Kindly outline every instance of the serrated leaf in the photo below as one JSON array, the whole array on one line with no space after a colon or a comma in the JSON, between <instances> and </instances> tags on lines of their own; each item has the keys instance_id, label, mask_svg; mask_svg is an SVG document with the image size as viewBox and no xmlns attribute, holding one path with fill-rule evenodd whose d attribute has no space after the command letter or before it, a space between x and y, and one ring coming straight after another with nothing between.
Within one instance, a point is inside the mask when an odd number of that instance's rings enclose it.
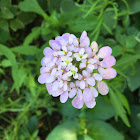
<instances>
[{"instance_id":1,"label":"serrated leaf","mask_svg":"<svg viewBox=\"0 0 140 140\"><path fill-rule=\"evenodd\" d=\"M77 133L79 125L78 122L72 121L67 121L55 127L51 132L46 139L47 140L56 140L57 137L57 140L78 140L77 137Z\"/></svg>"},{"instance_id":2,"label":"serrated leaf","mask_svg":"<svg viewBox=\"0 0 140 140\"><path fill-rule=\"evenodd\" d=\"M123 70L123 71L127 68L132 64L134 64L139 58L140 60L140 54L135 54L137 55L124 55L119 59L114 67L115 68L120 69L118 70Z\"/></svg>"},{"instance_id":3,"label":"serrated leaf","mask_svg":"<svg viewBox=\"0 0 140 140\"><path fill-rule=\"evenodd\" d=\"M21 10L25 12L33 12L38 14L42 16L46 19L48 18L46 14L42 9L38 3L37 0L29 0L31 1L27 0L23 0L25 1L19 3L19 5L18 5Z\"/></svg>"},{"instance_id":4,"label":"serrated leaf","mask_svg":"<svg viewBox=\"0 0 140 140\"><path fill-rule=\"evenodd\" d=\"M37 48L35 47L37 46L29 46L25 45L27 46L18 46L10 49L13 51L13 52L25 55L34 55L42 52L41 51L41 50Z\"/></svg>"},{"instance_id":5,"label":"serrated leaf","mask_svg":"<svg viewBox=\"0 0 140 140\"><path fill-rule=\"evenodd\" d=\"M124 94L119 91L120 90L115 89L116 92L121 102L126 109L129 114L130 114L130 109L128 101Z\"/></svg>"},{"instance_id":6,"label":"serrated leaf","mask_svg":"<svg viewBox=\"0 0 140 140\"><path fill-rule=\"evenodd\" d=\"M125 124L129 127L130 127L129 121L127 117L126 112L120 100L117 95L116 95L111 87L109 88L110 92L109 93L112 104L113 105L117 115L119 115Z\"/></svg>"}]
</instances>

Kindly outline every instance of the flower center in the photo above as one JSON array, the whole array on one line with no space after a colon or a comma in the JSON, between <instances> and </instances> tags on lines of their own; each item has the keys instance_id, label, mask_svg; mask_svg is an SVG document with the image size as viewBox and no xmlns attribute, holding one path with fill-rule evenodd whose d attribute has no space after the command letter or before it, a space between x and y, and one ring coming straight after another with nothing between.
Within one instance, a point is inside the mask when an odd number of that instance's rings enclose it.
<instances>
[{"instance_id":1,"label":"flower center","mask_svg":"<svg viewBox=\"0 0 140 140\"><path fill-rule=\"evenodd\" d=\"M67 58L65 61L67 65L69 64L69 60Z\"/></svg>"},{"instance_id":2,"label":"flower center","mask_svg":"<svg viewBox=\"0 0 140 140\"><path fill-rule=\"evenodd\" d=\"M73 74L77 72L73 70L72 70L71 71Z\"/></svg>"},{"instance_id":3,"label":"flower center","mask_svg":"<svg viewBox=\"0 0 140 140\"><path fill-rule=\"evenodd\" d=\"M82 54L79 54L79 57L82 58Z\"/></svg>"}]
</instances>

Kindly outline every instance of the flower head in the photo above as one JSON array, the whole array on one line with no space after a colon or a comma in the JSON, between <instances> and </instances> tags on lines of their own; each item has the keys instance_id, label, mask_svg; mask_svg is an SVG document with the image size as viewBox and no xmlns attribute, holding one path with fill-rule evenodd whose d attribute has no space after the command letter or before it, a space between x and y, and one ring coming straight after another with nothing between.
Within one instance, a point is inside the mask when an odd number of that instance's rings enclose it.
<instances>
[{"instance_id":1,"label":"flower head","mask_svg":"<svg viewBox=\"0 0 140 140\"><path fill-rule=\"evenodd\" d=\"M50 40L49 43L50 47L46 47L43 52L45 56L41 61L42 66L40 70L41 75L39 76L38 80L40 84L45 84L49 94L55 97L60 96L60 102L65 103L68 98L73 98L72 103L74 107L79 109L83 107L84 103L88 108L93 108L96 104L95 98L98 96L98 91L102 95L106 95L109 91L107 84L101 80L106 79L110 79L115 78L117 74L115 69L111 68L116 62L115 57L111 56L112 50L109 46L102 47L98 52L98 45L94 40L90 46L90 41L85 30L82 34L79 40L76 36L72 34L66 33L61 36L56 37L55 40Z\"/></svg>"}]
</instances>

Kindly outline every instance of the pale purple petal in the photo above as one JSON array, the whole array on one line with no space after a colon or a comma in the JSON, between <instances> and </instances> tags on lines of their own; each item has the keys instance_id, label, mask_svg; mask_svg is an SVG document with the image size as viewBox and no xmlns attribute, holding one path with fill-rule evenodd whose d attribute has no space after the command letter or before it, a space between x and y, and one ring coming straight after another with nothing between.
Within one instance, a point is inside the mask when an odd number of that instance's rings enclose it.
<instances>
[{"instance_id":1,"label":"pale purple petal","mask_svg":"<svg viewBox=\"0 0 140 140\"><path fill-rule=\"evenodd\" d=\"M72 105L76 108L81 109L83 107L84 103L84 102L85 101L81 100L76 96L72 101Z\"/></svg>"},{"instance_id":2,"label":"pale purple petal","mask_svg":"<svg viewBox=\"0 0 140 140\"><path fill-rule=\"evenodd\" d=\"M100 68L99 66L98 71L101 75L105 75L106 73L105 69L101 67Z\"/></svg>"},{"instance_id":3,"label":"pale purple petal","mask_svg":"<svg viewBox=\"0 0 140 140\"><path fill-rule=\"evenodd\" d=\"M77 91L77 96L81 101L83 99L83 95L81 90L79 88Z\"/></svg>"},{"instance_id":4,"label":"pale purple petal","mask_svg":"<svg viewBox=\"0 0 140 140\"><path fill-rule=\"evenodd\" d=\"M59 82L58 81L54 81L52 84L52 91L57 91L59 84Z\"/></svg>"},{"instance_id":5,"label":"pale purple petal","mask_svg":"<svg viewBox=\"0 0 140 140\"><path fill-rule=\"evenodd\" d=\"M72 82L70 82L70 87L73 88L75 87L75 84Z\"/></svg>"},{"instance_id":6,"label":"pale purple petal","mask_svg":"<svg viewBox=\"0 0 140 140\"><path fill-rule=\"evenodd\" d=\"M80 88L83 89L85 88L85 81L83 80L81 81L80 82Z\"/></svg>"},{"instance_id":7,"label":"pale purple petal","mask_svg":"<svg viewBox=\"0 0 140 140\"><path fill-rule=\"evenodd\" d=\"M86 63L80 63L79 68L82 69L86 67Z\"/></svg>"},{"instance_id":8,"label":"pale purple petal","mask_svg":"<svg viewBox=\"0 0 140 140\"><path fill-rule=\"evenodd\" d=\"M99 60L91 58L87 61L89 62L87 63L94 64Z\"/></svg>"},{"instance_id":9,"label":"pale purple petal","mask_svg":"<svg viewBox=\"0 0 140 140\"><path fill-rule=\"evenodd\" d=\"M85 48L85 53L87 54L91 54L92 52L91 48L90 47L86 47L88 48Z\"/></svg>"},{"instance_id":10,"label":"pale purple petal","mask_svg":"<svg viewBox=\"0 0 140 140\"><path fill-rule=\"evenodd\" d=\"M51 75L48 73L44 73L42 74L38 77L38 81L41 85L42 84L46 83L46 79Z\"/></svg>"},{"instance_id":11,"label":"pale purple petal","mask_svg":"<svg viewBox=\"0 0 140 140\"><path fill-rule=\"evenodd\" d=\"M94 53L96 53L98 50L98 45L96 41L94 41L92 42L90 47L92 48Z\"/></svg>"},{"instance_id":12,"label":"pale purple petal","mask_svg":"<svg viewBox=\"0 0 140 140\"><path fill-rule=\"evenodd\" d=\"M83 70L82 73L84 77L87 77L88 76L88 72L85 70Z\"/></svg>"},{"instance_id":13,"label":"pale purple petal","mask_svg":"<svg viewBox=\"0 0 140 140\"><path fill-rule=\"evenodd\" d=\"M81 39L80 43L80 47L85 47L83 48L89 47L90 43L90 41L88 37L83 37L85 38Z\"/></svg>"},{"instance_id":14,"label":"pale purple petal","mask_svg":"<svg viewBox=\"0 0 140 140\"><path fill-rule=\"evenodd\" d=\"M53 50L60 50L61 49L60 44L58 40L51 40L50 39L49 44Z\"/></svg>"},{"instance_id":15,"label":"pale purple petal","mask_svg":"<svg viewBox=\"0 0 140 140\"><path fill-rule=\"evenodd\" d=\"M45 73L50 72L50 69L52 68L46 67L42 67L40 68L40 72L41 74Z\"/></svg>"},{"instance_id":16,"label":"pale purple petal","mask_svg":"<svg viewBox=\"0 0 140 140\"><path fill-rule=\"evenodd\" d=\"M52 92L52 96L55 97L56 97L62 94L64 91L63 91L59 89L60 90L54 91Z\"/></svg>"},{"instance_id":17,"label":"pale purple petal","mask_svg":"<svg viewBox=\"0 0 140 140\"><path fill-rule=\"evenodd\" d=\"M46 83L52 83L55 79L55 77L53 76L49 76L48 78L47 76Z\"/></svg>"},{"instance_id":18,"label":"pale purple petal","mask_svg":"<svg viewBox=\"0 0 140 140\"><path fill-rule=\"evenodd\" d=\"M86 106L89 108L94 108L94 107L96 104L94 97L91 101L87 102L85 102Z\"/></svg>"},{"instance_id":19,"label":"pale purple petal","mask_svg":"<svg viewBox=\"0 0 140 140\"><path fill-rule=\"evenodd\" d=\"M43 57L41 61L41 65L44 66L45 66L51 61L49 57Z\"/></svg>"},{"instance_id":20,"label":"pale purple petal","mask_svg":"<svg viewBox=\"0 0 140 140\"><path fill-rule=\"evenodd\" d=\"M60 101L61 103L65 103L67 101L68 97L68 91L65 91L64 93L60 95Z\"/></svg>"},{"instance_id":21,"label":"pale purple petal","mask_svg":"<svg viewBox=\"0 0 140 140\"><path fill-rule=\"evenodd\" d=\"M52 57L54 52L51 48L47 47L43 50L43 54L47 57Z\"/></svg>"},{"instance_id":22,"label":"pale purple petal","mask_svg":"<svg viewBox=\"0 0 140 140\"><path fill-rule=\"evenodd\" d=\"M90 89L89 88L85 88L83 91L83 100L86 102L88 102L92 100L93 96L93 95Z\"/></svg>"},{"instance_id":23,"label":"pale purple petal","mask_svg":"<svg viewBox=\"0 0 140 140\"><path fill-rule=\"evenodd\" d=\"M92 72L94 68L94 65L90 64L88 64L87 66L88 70L89 68Z\"/></svg>"},{"instance_id":24,"label":"pale purple petal","mask_svg":"<svg viewBox=\"0 0 140 140\"><path fill-rule=\"evenodd\" d=\"M68 89L67 82L65 82L63 86L63 90L66 91Z\"/></svg>"},{"instance_id":25,"label":"pale purple petal","mask_svg":"<svg viewBox=\"0 0 140 140\"><path fill-rule=\"evenodd\" d=\"M98 96L98 92L97 92L96 88L92 87L90 87L90 89L94 97L97 97Z\"/></svg>"},{"instance_id":26,"label":"pale purple petal","mask_svg":"<svg viewBox=\"0 0 140 140\"><path fill-rule=\"evenodd\" d=\"M80 81L76 81L75 84L77 87L80 87Z\"/></svg>"},{"instance_id":27,"label":"pale purple petal","mask_svg":"<svg viewBox=\"0 0 140 140\"><path fill-rule=\"evenodd\" d=\"M69 39L70 34L69 33L64 33L62 36L67 42Z\"/></svg>"},{"instance_id":28,"label":"pale purple petal","mask_svg":"<svg viewBox=\"0 0 140 140\"><path fill-rule=\"evenodd\" d=\"M76 94L77 91L76 88L73 88L69 93L69 98L73 98Z\"/></svg>"},{"instance_id":29,"label":"pale purple petal","mask_svg":"<svg viewBox=\"0 0 140 140\"><path fill-rule=\"evenodd\" d=\"M112 51L112 49L110 47L106 46L104 47L103 47L99 50L98 57L103 58L105 58L111 55Z\"/></svg>"},{"instance_id":30,"label":"pale purple petal","mask_svg":"<svg viewBox=\"0 0 140 140\"><path fill-rule=\"evenodd\" d=\"M91 86L94 86L95 84L95 79L92 77L88 78L86 78L86 82Z\"/></svg>"},{"instance_id":31,"label":"pale purple petal","mask_svg":"<svg viewBox=\"0 0 140 140\"><path fill-rule=\"evenodd\" d=\"M109 89L106 83L102 81L100 82L98 82L97 86L100 94L103 95L104 95L108 94L109 90Z\"/></svg>"},{"instance_id":32,"label":"pale purple petal","mask_svg":"<svg viewBox=\"0 0 140 140\"><path fill-rule=\"evenodd\" d=\"M52 93L52 85L50 84L46 84L46 88L49 94L51 95Z\"/></svg>"},{"instance_id":33,"label":"pale purple petal","mask_svg":"<svg viewBox=\"0 0 140 140\"><path fill-rule=\"evenodd\" d=\"M78 80L81 80L83 77L81 74L78 74Z\"/></svg>"},{"instance_id":34,"label":"pale purple petal","mask_svg":"<svg viewBox=\"0 0 140 140\"><path fill-rule=\"evenodd\" d=\"M96 73L93 74L93 75L95 79L95 80L100 81L102 80L102 76L100 74Z\"/></svg>"},{"instance_id":35,"label":"pale purple petal","mask_svg":"<svg viewBox=\"0 0 140 140\"><path fill-rule=\"evenodd\" d=\"M107 72L105 73L107 74L103 75L103 79L111 79L116 77L117 73L115 69L113 68L108 68L104 70Z\"/></svg>"},{"instance_id":36,"label":"pale purple petal","mask_svg":"<svg viewBox=\"0 0 140 140\"><path fill-rule=\"evenodd\" d=\"M88 36L87 35L87 32L85 31L83 31L80 38L80 41L84 39L84 37Z\"/></svg>"},{"instance_id":37,"label":"pale purple petal","mask_svg":"<svg viewBox=\"0 0 140 140\"><path fill-rule=\"evenodd\" d=\"M100 62L102 63L100 63L102 67L107 68L112 67L114 64L115 66L116 60L113 56L109 56L109 57L102 59L104 60Z\"/></svg>"}]
</instances>

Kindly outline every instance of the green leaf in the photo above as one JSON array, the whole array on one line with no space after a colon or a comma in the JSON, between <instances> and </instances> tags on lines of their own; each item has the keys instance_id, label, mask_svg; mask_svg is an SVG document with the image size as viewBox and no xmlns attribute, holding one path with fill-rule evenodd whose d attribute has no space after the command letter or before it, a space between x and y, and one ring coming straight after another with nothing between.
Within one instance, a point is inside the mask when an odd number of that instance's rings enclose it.
<instances>
[{"instance_id":1,"label":"green leaf","mask_svg":"<svg viewBox=\"0 0 140 140\"><path fill-rule=\"evenodd\" d=\"M113 8L107 8L109 9L105 10L104 15L104 24L109 28L107 29L112 30L115 26L116 21L115 20L115 13ZM111 31L110 31L111 33L113 32Z\"/></svg>"},{"instance_id":2,"label":"green leaf","mask_svg":"<svg viewBox=\"0 0 140 140\"><path fill-rule=\"evenodd\" d=\"M122 55L123 53L123 47L119 45L116 45L112 47L112 55L116 57Z\"/></svg>"},{"instance_id":3,"label":"green leaf","mask_svg":"<svg viewBox=\"0 0 140 140\"><path fill-rule=\"evenodd\" d=\"M130 127L130 126L126 113L125 109L123 107L122 103L117 95L117 93L116 95L111 87L109 88L110 92L109 93L112 104L113 105L115 110L117 114L118 115L119 115L125 124L129 127Z\"/></svg>"},{"instance_id":4,"label":"green leaf","mask_svg":"<svg viewBox=\"0 0 140 140\"><path fill-rule=\"evenodd\" d=\"M29 24L30 23L34 21L32 20L34 20L36 16L35 13L31 13L21 12L17 15L17 18L25 25Z\"/></svg>"},{"instance_id":5,"label":"green leaf","mask_svg":"<svg viewBox=\"0 0 140 140\"><path fill-rule=\"evenodd\" d=\"M79 110L78 110L71 105L71 100L69 99L65 104L64 106L64 104L60 104L60 111L62 115L68 117L69 118L73 118L79 115L80 111L79 113Z\"/></svg>"},{"instance_id":6,"label":"green leaf","mask_svg":"<svg viewBox=\"0 0 140 140\"><path fill-rule=\"evenodd\" d=\"M31 33L24 39L24 43L23 44L24 46L28 45L35 39L40 35L41 29L40 27L37 27L33 28Z\"/></svg>"},{"instance_id":7,"label":"green leaf","mask_svg":"<svg viewBox=\"0 0 140 140\"><path fill-rule=\"evenodd\" d=\"M11 62L9 61L11 60L5 59L0 63L0 66L4 67L8 67L12 66Z\"/></svg>"},{"instance_id":8,"label":"green leaf","mask_svg":"<svg viewBox=\"0 0 140 140\"><path fill-rule=\"evenodd\" d=\"M8 22L6 20L0 19L0 42L4 43L8 40L9 36L9 31Z\"/></svg>"},{"instance_id":9,"label":"green leaf","mask_svg":"<svg viewBox=\"0 0 140 140\"><path fill-rule=\"evenodd\" d=\"M103 121L99 120L95 120L91 122L88 124L88 131L89 137L90 135L93 139L98 140L124 140L124 136L120 133L114 128L109 124Z\"/></svg>"},{"instance_id":10,"label":"green leaf","mask_svg":"<svg viewBox=\"0 0 140 140\"><path fill-rule=\"evenodd\" d=\"M47 140L56 140L57 137L57 140L78 140L77 137L77 133L79 126L78 122L72 121L67 121L55 127L51 132L46 139Z\"/></svg>"},{"instance_id":11,"label":"green leaf","mask_svg":"<svg viewBox=\"0 0 140 140\"><path fill-rule=\"evenodd\" d=\"M55 4L54 1L50 0L47 0L48 4L48 8L50 13L54 11L55 11L59 12L60 10L60 8L61 2L63 0L59 0L55 1Z\"/></svg>"},{"instance_id":12,"label":"green leaf","mask_svg":"<svg viewBox=\"0 0 140 140\"><path fill-rule=\"evenodd\" d=\"M134 65L134 69L135 69L133 73L131 69L131 71L128 71L127 76L128 85L131 91L135 91L136 89L140 87L140 68L139 61L137 61L139 62Z\"/></svg>"},{"instance_id":13,"label":"green leaf","mask_svg":"<svg viewBox=\"0 0 140 140\"><path fill-rule=\"evenodd\" d=\"M84 138L83 140L95 140L93 139L89 136L86 134L85 133Z\"/></svg>"},{"instance_id":14,"label":"green leaf","mask_svg":"<svg viewBox=\"0 0 140 140\"><path fill-rule=\"evenodd\" d=\"M19 28L20 29L24 28L24 25L22 21L17 18L15 19L10 21L10 28L14 31L16 32Z\"/></svg>"},{"instance_id":15,"label":"green leaf","mask_svg":"<svg viewBox=\"0 0 140 140\"><path fill-rule=\"evenodd\" d=\"M19 5L18 5L21 10L25 12L33 12L38 14L42 16L46 19L48 18L47 14L44 12L38 3L37 0L29 0L31 1L27 0L23 0L25 1L19 3Z\"/></svg>"},{"instance_id":16,"label":"green leaf","mask_svg":"<svg viewBox=\"0 0 140 140\"><path fill-rule=\"evenodd\" d=\"M35 115L33 116L29 119L28 125L27 123L27 128L31 134L36 131L36 130L38 127L38 121L36 116Z\"/></svg>"},{"instance_id":17,"label":"green leaf","mask_svg":"<svg viewBox=\"0 0 140 140\"><path fill-rule=\"evenodd\" d=\"M13 90L15 87L18 93L19 91L19 86L18 86L20 82L19 83L20 77L17 76L19 72L18 65L17 61L16 60L15 56L11 50L7 47L1 44L0 45L0 51L1 55L4 55L8 58L12 65L12 77L14 81L14 83L13 88L14 86Z\"/></svg>"},{"instance_id":18,"label":"green leaf","mask_svg":"<svg viewBox=\"0 0 140 140\"><path fill-rule=\"evenodd\" d=\"M85 31L83 30L89 31L94 29L97 23L97 17L93 15L89 16L85 19L83 18L77 18L72 21L73 20L69 21L68 25L69 23L69 28L74 32L80 32Z\"/></svg>"},{"instance_id":19,"label":"green leaf","mask_svg":"<svg viewBox=\"0 0 140 140\"><path fill-rule=\"evenodd\" d=\"M140 134L140 126L139 128L140 124L140 105L132 105L131 107L132 117L131 115L132 121L133 122L135 127L136 127Z\"/></svg>"},{"instance_id":20,"label":"green leaf","mask_svg":"<svg viewBox=\"0 0 140 140\"><path fill-rule=\"evenodd\" d=\"M140 12L140 1L138 0L132 0L134 1L130 0L127 0L127 2L129 6L130 10L130 14L135 14L139 12Z\"/></svg>"},{"instance_id":21,"label":"green leaf","mask_svg":"<svg viewBox=\"0 0 140 140\"><path fill-rule=\"evenodd\" d=\"M23 67L19 67L21 68L15 69L14 70L12 73L12 75L14 78L15 83L13 85L11 91L13 91L13 89L16 89L19 94L19 90L22 85L23 84L25 79L26 79L28 73L27 72L25 68Z\"/></svg>"},{"instance_id":22,"label":"green leaf","mask_svg":"<svg viewBox=\"0 0 140 140\"><path fill-rule=\"evenodd\" d=\"M13 52L25 55L34 55L42 52L41 51L41 50L37 48L35 47L37 46L18 46L10 49L13 51Z\"/></svg>"},{"instance_id":23,"label":"green leaf","mask_svg":"<svg viewBox=\"0 0 140 140\"><path fill-rule=\"evenodd\" d=\"M132 36L128 36L126 40L126 48L130 49L128 48L134 48L136 46L137 42L134 35L130 35Z\"/></svg>"},{"instance_id":24,"label":"green leaf","mask_svg":"<svg viewBox=\"0 0 140 140\"><path fill-rule=\"evenodd\" d=\"M11 19L15 16L14 15L7 7L3 7L1 8L0 17L1 17L5 19Z\"/></svg>"},{"instance_id":25,"label":"green leaf","mask_svg":"<svg viewBox=\"0 0 140 140\"><path fill-rule=\"evenodd\" d=\"M140 54L132 55L126 55L128 54L124 55L117 61L115 66L113 67L116 68L122 71L126 70L129 66L130 68L130 65L135 63L139 58L140 60Z\"/></svg>"},{"instance_id":26,"label":"green leaf","mask_svg":"<svg viewBox=\"0 0 140 140\"><path fill-rule=\"evenodd\" d=\"M0 55L5 55L8 59L12 65L13 67L17 67L17 64L15 56L11 50L7 47L1 44L0 45Z\"/></svg>"},{"instance_id":27,"label":"green leaf","mask_svg":"<svg viewBox=\"0 0 140 140\"><path fill-rule=\"evenodd\" d=\"M86 118L87 117L89 121L92 121L92 119L96 119L107 120L113 117L114 115L115 117L115 113L113 108L110 103L106 102L103 97L99 96L98 97L96 100L96 104L97 103L94 109L95 110L87 110L86 114ZM104 108L104 112L103 110Z\"/></svg>"},{"instance_id":28,"label":"green leaf","mask_svg":"<svg viewBox=\"0 0 140 140\"><path fill-rule=\"evenodd\" d=\"M78 7L75 6L75 5L74 1L70 0L62 0L61 3L60 8L62 12L68 12L73 10Z\"/></svg>"},{"instance_id":29,"label":"green leaf","mask_svg":"<svg viewBox=\"0 0 140 140\"><path fill-rule=\"evenodd\" d=\"M130 114L130 109L128 101L124 94L119 91L120 90L115 89L116 92L123 106L125 107L129 114Z\"/></svg>"}]
</instances>

